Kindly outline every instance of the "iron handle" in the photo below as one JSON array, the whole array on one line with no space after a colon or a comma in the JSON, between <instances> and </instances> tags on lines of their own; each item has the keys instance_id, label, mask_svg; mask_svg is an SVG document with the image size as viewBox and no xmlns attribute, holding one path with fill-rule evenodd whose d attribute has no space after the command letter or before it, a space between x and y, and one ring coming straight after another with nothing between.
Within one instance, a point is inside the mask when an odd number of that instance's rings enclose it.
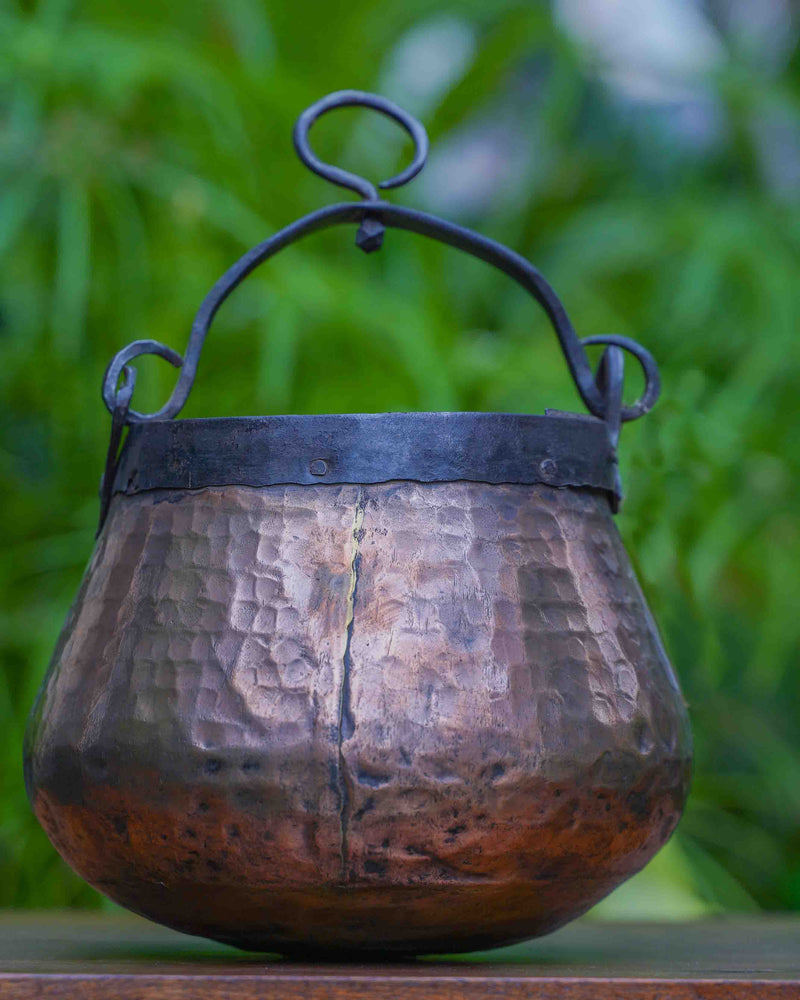
<instances>
[{"instance_id":1,"label":"iron handle","mask_svg":"<svg viewBox=\"0 0 800 1000\"><path fill-rule=\"evenodd\" d=\"M383 188L398 186L413 178L424 166L428 148L427 133L418 121L390 101L376 95L347 90L331 94L302 112L294 129L294 142L299 157L310 169L331 182L353 189L364 198L362 202L333 204L301 218L246 253L216 282L199 308L193 324L185 356L181 359L171 348L152 340L136 341L117 353L107 368L103 383L103 400L113 414L118 408L118 394L126 384L130 360L143 354L158 354L181 370L172 395L162 409L147 415L128 408L125 419L128 423L175 418L185 404L193 384L202 346L215 314L228 296L256 267L293 242L316 231L342 224L360 224L356 242L368 252L380 246L384 226L404 229L432 238L483 260L501 270L528 291L543 308L557 336L575 385L590 413L600 418L624 422L640 417L654 406L660 391L658 368L650 352L630 338L613 334L579 339L562 303L542 274L525 258L505 246L471 230L423 212L378 200L376 188L370 181L319 160L308 143L308 131L320 114L341 106L363 106L375 109L399 122L408 131L415 143L415 154L411 165L398 175L378 185ZM605 351L596 376L591 368L583 346L600 343L630 352L641 364L646 384L640 399L628 406L618 405L619 415L607 412L610 403L601 383L607 366Z\"/></svg>"}]
</instances>

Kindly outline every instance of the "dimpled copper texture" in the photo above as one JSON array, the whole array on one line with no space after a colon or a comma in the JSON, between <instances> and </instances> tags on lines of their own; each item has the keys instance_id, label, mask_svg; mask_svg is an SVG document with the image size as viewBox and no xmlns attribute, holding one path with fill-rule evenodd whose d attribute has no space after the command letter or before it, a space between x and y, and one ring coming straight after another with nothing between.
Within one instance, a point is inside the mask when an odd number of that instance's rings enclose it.
<instances>
[{"instance_id":1,"label":"dimpled copper texture","mask_svg":"<svg viewBox=\"0 0 800 1000\"><path fill-rule=\"evenodd\" d=\"M643 865L669 837L680 815L689 782L690 740L682 697L601 492L544 486L393 482L380 485L229 487L116 496L31 719L26 748L26 781L36 813L60 853L84 878L120 904L176 928L250 948L279 951L428 952L491 946L546 932L584 911Z\"/></svg>"}]
</instances>

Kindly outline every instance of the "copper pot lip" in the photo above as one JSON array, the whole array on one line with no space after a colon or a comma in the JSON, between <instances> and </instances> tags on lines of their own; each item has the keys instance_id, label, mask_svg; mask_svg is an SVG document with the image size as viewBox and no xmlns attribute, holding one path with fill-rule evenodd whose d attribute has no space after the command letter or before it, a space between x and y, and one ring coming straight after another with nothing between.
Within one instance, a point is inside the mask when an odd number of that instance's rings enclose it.
<instances>
[{"instance_id":1,"label":"copper pot lip","mask_svg":"<svg viewBox=\"0 0 800 1000\"><path fill-rule=\"evenodd\" d=\"M434 411L149 420L132 424L122 452L113 489L129 495L156 489L190 489L235 485L258 487L278 485L367 484L396 481L533 484L598 489L616 495L616 454L605 423L593 416L555 411L539 415L486 412L458 412Z\"/></svg>"}]
</instances>

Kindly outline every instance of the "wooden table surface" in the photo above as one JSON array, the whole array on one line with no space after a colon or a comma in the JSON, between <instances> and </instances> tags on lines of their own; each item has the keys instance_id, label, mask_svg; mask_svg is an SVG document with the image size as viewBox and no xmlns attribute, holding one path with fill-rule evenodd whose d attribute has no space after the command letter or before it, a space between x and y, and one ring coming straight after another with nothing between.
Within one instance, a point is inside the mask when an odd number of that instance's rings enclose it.
<instances>
[{"instance_id":1,"label":"wooden table surface","mask_svg":"<svg viewBox=\"0 0 800 1000\"><path fill-rule=\"evenodd\" d=\"M543 1000L644 1000L800 998L800 920L773 918L716 920L694 923L628 924L579 921L552 935L510 948L464 956L370 965L301 964L247 953L176 933L127 914L27 913L0 911L0 1000L52 998L164 1000L257 1000L406 1000L505 1000L510 997Z\"/></svg>"}]
</instances>

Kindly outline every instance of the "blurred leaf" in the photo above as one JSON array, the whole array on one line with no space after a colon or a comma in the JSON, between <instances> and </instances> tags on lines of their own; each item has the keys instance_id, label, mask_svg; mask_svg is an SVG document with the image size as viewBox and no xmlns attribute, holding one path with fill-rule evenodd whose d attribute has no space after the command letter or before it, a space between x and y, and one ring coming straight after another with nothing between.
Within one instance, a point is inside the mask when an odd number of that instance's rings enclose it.
<instances>
[{"instance_id":1,"label":"blurred leaf","mask_svg":"<svg viewBox=\"0 0 800 1000\"><path fill-rule=\"evenodd\" d=\"M59 200L57 239L57 264L55 278L52 325L56 351L63 355L74 357L78 355L83 337L89 286L90 264L90 227L88 194L83 186L69 182L62 185Z\"/></svg>"}]
</instances>

